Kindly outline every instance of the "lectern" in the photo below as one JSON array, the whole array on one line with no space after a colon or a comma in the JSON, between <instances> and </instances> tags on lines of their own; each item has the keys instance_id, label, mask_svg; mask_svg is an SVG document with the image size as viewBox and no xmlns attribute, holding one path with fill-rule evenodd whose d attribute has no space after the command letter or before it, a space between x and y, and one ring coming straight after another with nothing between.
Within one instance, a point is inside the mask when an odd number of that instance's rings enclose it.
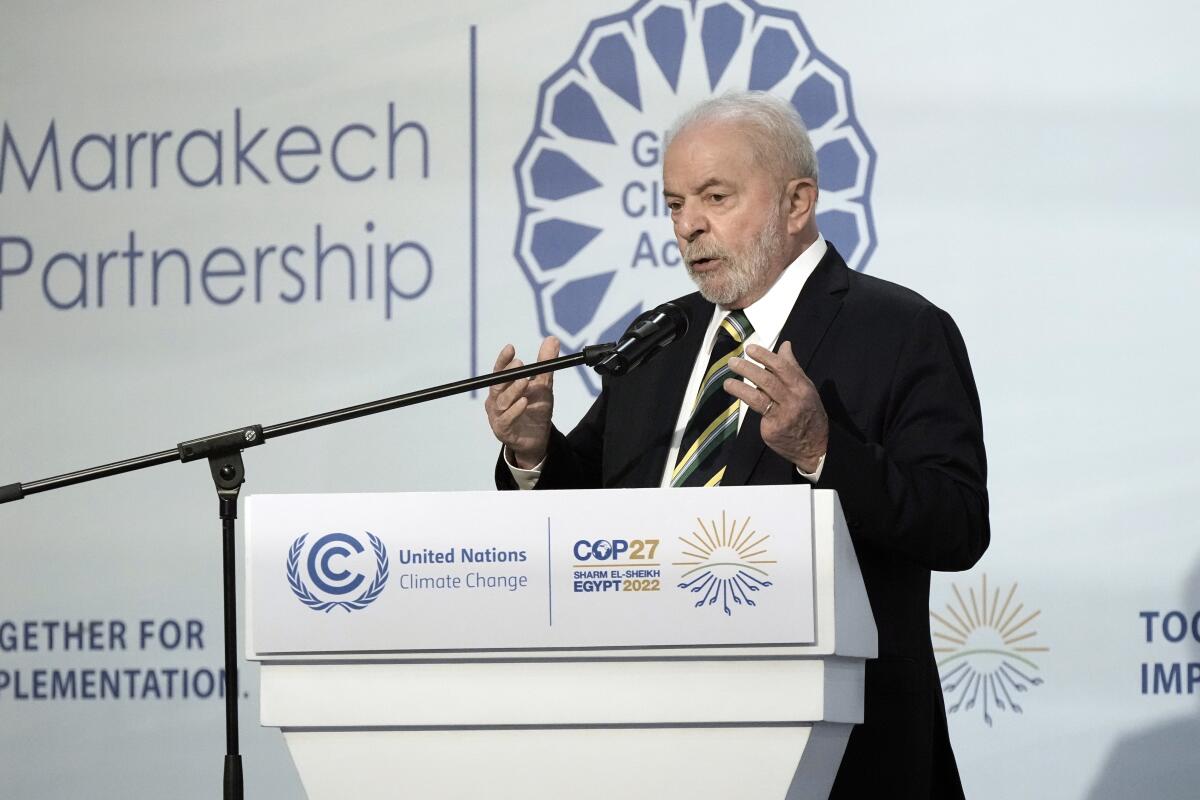
<instances>
[{"instance_id":1,"label":"lectern","mask_svg":"<svg viewBox=\"0 0 1200 800\"><path fill-rule=\"evenodd\" d=\"M851 728L863 718L864 660L876 656L876 629L836 493L801 486L701 489L255 496L247 506L247 657L261 662L261 723L281 729L310 800L396 798L806 798L827 796Z\"/></svg>"}]
</instances>

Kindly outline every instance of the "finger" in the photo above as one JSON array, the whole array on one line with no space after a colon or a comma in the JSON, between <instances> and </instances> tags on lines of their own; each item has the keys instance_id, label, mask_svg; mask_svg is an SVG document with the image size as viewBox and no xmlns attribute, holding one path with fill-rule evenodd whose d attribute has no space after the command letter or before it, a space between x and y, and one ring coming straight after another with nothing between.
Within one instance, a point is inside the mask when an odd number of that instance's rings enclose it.
<instances>
[{"instance_id":1,"label":"finger","mask_svg":"<svg viewBox=\"0 0 1200 800\"><path fill-rule=\"evenodd\" d=\"M519 397L514 403L503 412L499 414L496 418L495 430L501 435L506 444L512 444L510 434L513 426L525 411L528 405L528 400L524 397Z\"/></svg>"},{"instance_id":2,"label":"finger","mask_svg":"<svg viewBox=\"0 0 1200 800\"><path fill-rule=\"evenodd\" d=\"M762 380L770 379L770 373L763 367L746 358L734 356L729 359L728 364L731 371L740 376L748 379L757 385Z\"/></svg>"},{"instance_id":3,"label":"finger","mask_svg":"<svg viewBox=\"0 0 1200 800\"><path fill-rule=\"evenodd\" d=\"M515 347L511 344L506 344L500 351L493 367L493 372L501 371L515 356Z\"/></svg>"},{"instance_id":4,"label":"finger","mask_svg":"<svg viewBox=\"0 0 1200 800\"><path fill-rule=\"evenodd\" d=\"M519 380L506 382L496 385L499 387L498 396L503 394L509 391L515 387L520 388L523 392L523 386L529 379L517 379ZM518 358L514 358L505 366L503 371L509 371L521 368L525 365L522 360Z\"/></svg>"},{"instance_id":5,"label":"finger","mask_svg":"<svg viewBox=\"0 0 1200 800\"><path fill-rule=\"evenodd\" d=\"M559 340L554 336L547 336L542 342L539 348L538 355L538 361L545 361L550 360L558 356L560 345Z\"/></svg>"},{"instance_id":6,"label":"finger","mask_svg":"<svg viewBox=\"0 0 1200 800\"><path fill-rule=\"evenodd\" d=\"M795 357L789 340L781 344L778 354L758 345L750 345L747 349L747 353L771 372L790 382L800 379L804 374Z\"/></svg>"},{"instance_id":7,"label":"finger","mask_svg":"<svg viewBox=\"0 0 1200 800\"><path fill-rule=\"evenodd\" d=\"M781 346L781 354L784 358L787 365L784 370L790 375L787 379L791 385L798 387L807 394L816 396L817 390L813 381L796 359L790 342L784 342Z\"/></svg>"},{"instance_id":8,"label":"finger","mask_svg":"<svg viewBox=\"0 0 1200 800\"><path fill-rule=\"evenodd\" d=\"M786 364L786 368L796 374L805 375L804 371L800 366L797 358L796 358L790 341L784 341L780 346L778 356L780 360Z\"/></svg>"},{"instance_id":9,"label":"finger","mask_svg":"<svg viewBox=\"0 0 1200 800\"><path fill-rule=\"evenodd\" d=\"M528 386L528 381L518 380L509 383L505 385L505 389L495 397L494 405L498 413L502 414L508 411L520 398L524 397Z\"/></svg>"},{"instance_id":10,"label":"finger","mask_svg":"<svg viewBox=\"0 0 1200 800\"><path fill-rule=\"evenodd\" d=\"M732 372L745 378L772 397L780 397L786 389L786 386L779 376L748 360L743 358L734 357L729 360L729 366Z\"/></svg>"},{"instance_id":11,"label":"finger","mask_svg":"<svg viewBox=\"0 0 1200 800\"><path fill-rule=\"evenodd\" d=\"M537 359L539 362L544 361L548 361L558 357L560 352L560 343L556 336L548 336L543 341L539 349ZM547 387L552 387L553 383L553 372L548 372L538 376L534 379Z\"/></svg>"},{"instance_id":12,"label":"finger","mask_svg":"<svg viewBox=\"0 0 1200 800\"><path fill-rule=\"evenodd\" d=\"M494 400L498 401L503 394L509 391L515 386L522 386L528 382L528 378L515 381L510 381L492 385L489 389L489 396ZM507 371L518 369L524 365L520 358L513 358L499 371ZM508 405L502 405L501 409L506 408Z\"/></svg>"},{"instance_id":13,"label":"finger","mask_svg":"<svg viewBox=\"0 0 1200 800\"><path fill-rule=\"evenodd\" d=\"M723 382L723 387L726 392L742 401L750 408L762 414L770 404L771 400L765 393L753 388L739 380L728 378Z\"/></svg>"},{"instance_id":14,"label":"finger","mask_svg":"<svg viewBox=\"0 0 1200 800\"><path fill-rule=\"evenodd\" d=\"M493 374L508 369L515 356L515 347L510 344L506 344L499 353L493 367ZM512 385L508 382L491 385L488 390L489 394L489 398L493 399L509 386Z\"/></svg>"},{"instance_id":15,"label":"finger","mask_svg":"<svg viewBox=\"0 0 1200 800\"><path fill-rule=\"evenodd\" d=\"M767 369L772 372L779 374L785 371L789 361L794 364L794 358L785 357L761 346L751 344L746 349L746 355L763 365Z\"/></svg>"}]
</instances>

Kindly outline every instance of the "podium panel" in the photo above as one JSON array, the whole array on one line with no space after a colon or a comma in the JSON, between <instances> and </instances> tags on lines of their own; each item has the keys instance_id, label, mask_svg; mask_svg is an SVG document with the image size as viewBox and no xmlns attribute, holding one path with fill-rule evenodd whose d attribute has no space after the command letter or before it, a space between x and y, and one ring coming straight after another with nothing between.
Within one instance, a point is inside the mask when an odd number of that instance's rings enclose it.
<instances>
[{"instance_id":1,"label":"podium panel","mask_svg":"<svg viewBox=\"0 0 1200 800\"><path fill-rule=\"evenodd\" d=\"M574 492L263 496L249 499L247 521L247 657L261 662L261 722L282 729L309 798L455 797L544 798L619 796L630 798L822 797L828 793L853 723L862 721L863 661L874 656L877 635L836 494L792 486Z\"/></svg>"},{"instance_id":2,"label":"podium panel","mask_svg":"<svg viewBox=\"0 0 1200 800\"><path fill-rule=\"evenodd\" d=\"M708 798L808 798L827 796L852 725L822 724L817 726L660 728L379 731L368 742L325 731L288 731L288 743L309 796L393 800L397 798L571 798L577 800ZM336 770L319 766L336 762Z\"/></svg>"}]
</instances>

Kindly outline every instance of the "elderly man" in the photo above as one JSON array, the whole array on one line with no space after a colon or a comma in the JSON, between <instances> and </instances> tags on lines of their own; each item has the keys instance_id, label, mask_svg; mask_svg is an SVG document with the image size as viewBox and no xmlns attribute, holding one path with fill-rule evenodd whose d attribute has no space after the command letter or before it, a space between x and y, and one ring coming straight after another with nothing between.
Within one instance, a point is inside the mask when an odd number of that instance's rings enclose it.
<instances>
[{"instance_id":1,"label":"elderly man","mask_svg":"<svg viewBox=\"0 0 1200 800\"><path fill-rule=\"evenodd\" d=\"M866 664L866 720L852 733L833 793L840 797L950 797L963 794L948 736L927 618L930 570L965 570L977 562L990 540L980 406L962 338L950 317L920 296L896 285L851 271L816 227L817 165L802 120L786 102L762 93L743 93L710 99L683 115L668 136L663 181L679 248L699 292L678 300L693 322L687 334L638 371L608 383L579 424L565 436L551 422L553 395L550 375L493 387L484 405L493 431L503 446L495 477L500 488L569 488L783 484L804 481L839 492L879 631L879 658ZM521 365L510 345L497 357L497 371ZM550 337L540 346L539 360L557 356L558 343Z\"/></svg>"}]
</instances>

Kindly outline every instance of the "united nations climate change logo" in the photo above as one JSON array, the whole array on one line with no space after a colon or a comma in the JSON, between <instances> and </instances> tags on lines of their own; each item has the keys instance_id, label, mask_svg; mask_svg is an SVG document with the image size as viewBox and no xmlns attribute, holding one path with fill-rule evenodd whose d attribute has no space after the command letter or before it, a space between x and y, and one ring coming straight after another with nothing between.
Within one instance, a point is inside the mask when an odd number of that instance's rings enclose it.
<instances>
[{"instance_id":1,"label":"united nations climate change logo","mask_svg":"<svg viewBox=\"0 0 1200 800\"><path fill-rule=\"evenodd\" d=\"M287 580L295 596L305 605L315 611L328 612L335 608L341 608L348 612L364 609L378 598L386 584L389 572L389 560L383 542L373 534L365 532L373 557L373 577L367 585L367 575L353 568L369 567L372 561L358 537L343 532L333 532L320 537L307 550L307 558L303 557L308 533L298 537L289 548L286 565ZM311 590L302 575L310 581L316 591Z\"/></svg>"},{"instance_id":2,"label":"united nations climate change logo","mask_svg":"<svg viewBox=\"0 0 1200 800\"><path fill-rule=\"evenodd\" d=\"M957 603L946 603L944 615L932 610L934 647L948 713L966 712L978 709L987 725L993 726L992 711L1022 713L1021 697L1033 687L1042 685L1043 679L1036 674L1040 669L1034 659L1036 654L1047 652L1049 648L1038 643L1036 630L1029 626L1040 616L1040 610L1029 610L1015 597L1018 584L1014 582L1006 592L994 587L990 597L986 573L981 580L978 596L974 587L967 589L969 604L956 584L951 585Z\"/></svg>"},{"instance_id":3,"label":"united nations climate change logo","mask_svg":"<svg viewBox=\"0 0 1200 800\"><path fill-rule=\"evenodd\" d=\"M569 351L616 338L649 301L654 303L692 291L675 242L661 187L662 135L675 116L696 101L731 90L765 90L791 101L808 126L818 158L820 174L819 227L854 269L863 270L876 244L870 201L875 154L855 116L847 73L816 48L797 14L746 0L643 0L624 12L593 21L569 61L541 85L533 129L513 168L522 207L514 253L536 294L542 331L559 337ZM593 392L599 391L589 370L579 372Z\"/></svg>"},{"instance_id":4,"label":"united nations climate change logo","mask_svg":"<svg viewBox=\"0 0 1200 800\"><path fill-rule=\"evenodd\" d=\"M677 537L683 546L682 556L692 560L671 562L673 566L685 567L677 587L698 596L694 608L713 607L719 602L725 614L731 616L733 607L751 608L757 606L754 595L772 586L766 566L778 563L769 557L766 543L771 536L750 528L751 517L747 517L740 523L735 519L728 523L723 511L720 526L713 519L708 526L699 518L695 519L698 527L687 537Z\"/></svg>"}]
</instances>

